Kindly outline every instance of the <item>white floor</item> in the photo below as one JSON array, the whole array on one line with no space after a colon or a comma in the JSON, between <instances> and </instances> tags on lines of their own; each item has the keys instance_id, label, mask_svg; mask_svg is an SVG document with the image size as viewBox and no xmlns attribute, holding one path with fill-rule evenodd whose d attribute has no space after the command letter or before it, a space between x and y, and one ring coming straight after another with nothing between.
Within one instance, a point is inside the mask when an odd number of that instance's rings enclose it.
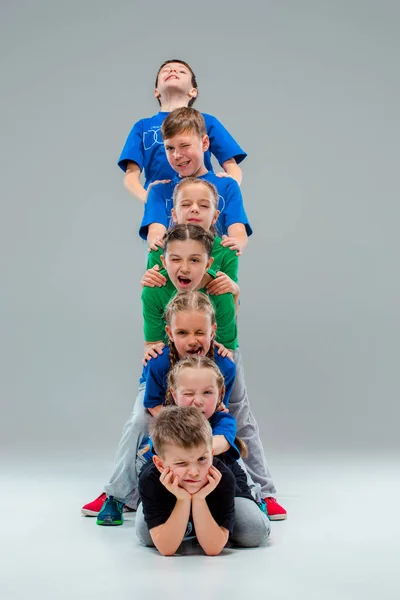
<instances>
[{"instance_id":1,"label":"white floor","mask_svg":"<svg viewBox=\"0 0 400 600\"><path fill-rule=\"evenodd\" d=\"M290 513L287 522L274 523L270 543L265 548L246 550L225 550L220 557L211 558L189 549L183 556L168 558L160 557L155 550L140 547L135 537L134 514L129 514L123 526L110 528L96 526L95 519L80 517L80 506L98 495L109 464L103 462L59 461L22 465L17 463L2 465L0 511L2 518L0 550L0 600L72 600L84 598L130 600L141 597L151 600L246 598L328 600L383 600L400 598L400 479L399 456L359 457L285 456L269 460L281 492L279 498Z\"/></svg>"}]
</instances>

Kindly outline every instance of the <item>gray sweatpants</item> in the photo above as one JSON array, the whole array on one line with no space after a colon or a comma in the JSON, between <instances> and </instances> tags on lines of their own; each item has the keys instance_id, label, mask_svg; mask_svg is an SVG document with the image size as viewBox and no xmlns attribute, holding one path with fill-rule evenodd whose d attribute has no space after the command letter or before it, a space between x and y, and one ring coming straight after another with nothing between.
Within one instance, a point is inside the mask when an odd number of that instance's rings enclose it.
<instances>
[{"instance_id":1,"label":"gray sweatpants","mask_svg":"<svg viewBox=\"0 0 400 600\"><path fill-rule=\"evenodd\" d=\"M236 545L244 547L258 547L269 538L270 530L270 523L267 517L259 508L256 503L247 498L235 497L235 522L233 532L229 539ZM137 510L135 522L136 533L141 543L147 546L154 546L149 530L144 518L142 503L140 503Z\"/></svg>"},{"instance_id":2,"label":"gray sweatpants","mask_svg":"<svg viewBox=\"0 0 400 600\"><path fill-rule=\"evenodd\" d=\"M243 365L240 350L238 347L234 352L234 358L236 365L236 376L228 407L231 414L235 417L237 424L237 435L247 444L248 450L248 458L244 459L247 470L252 480L261 487L261 497L275 496L276 492L276 488L265 459L264 451L260 437L257 423L250 409L249 401L245 382Z\"/></svg>"},{"instance_id":3,"label":"gray sweatpants","mask_svg":"<svg viewBox=\"0 0 400 600\"><path fill-rule=\"evenodd\" d=\"M139 443L144 434L148 434L148 430L152 417L144 407L143 405L145 389L145 383L139 385L137 398L131 415L124 427L115 458L114 470L109 482L104 488L107 495L111 495L131 508L136 508L138 500L137 477L136 462Z\"/></svg>"},{"instance_id":4,"label":"gray sweatpants","mask_svg":"<svg viewBox=\"0 0 400 600\"><path fill-rule=\"evenodd\" d=\"M228 407L231 414L235 417L237 424L237 435L245 441L248 447L248 458L244 460L245 471L248 476L248 482L256 499L276 495L276 489L267 465L257 423L250 409L245 380L241 354L239 348L234 351L234 357L236 365L236 376ZM131 508L136 508L138 500L137 479L137 450L144 435L148 434L148 430L152 417L145 409L143 404L145 389L145 382L139 386L137 398L131 416L125 425L115 458L114 470L109 482L105 487L105 493L111 495ZM254 483L260 492L255 494Z\"/></svg>"}]
</instances>

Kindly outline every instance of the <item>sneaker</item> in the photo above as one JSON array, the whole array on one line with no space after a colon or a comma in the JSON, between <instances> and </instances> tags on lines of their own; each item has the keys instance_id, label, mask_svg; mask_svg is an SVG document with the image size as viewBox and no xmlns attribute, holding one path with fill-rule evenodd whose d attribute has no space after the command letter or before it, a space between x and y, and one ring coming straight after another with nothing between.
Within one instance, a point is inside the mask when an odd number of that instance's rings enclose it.
<instances>
[{"instance_id":1,"label":"sneaker","mask_svg":"<svg viewBox=\"0 0 400 600\"><path fill-rule=\"evenodd\" d=\"M287 511L277 502L275 498L271 497L264 498L266 504L267 512L269 520L272 521L285 520L287 517Z\"/></svg>"},{"instance_id":2,"label":"sneaker","mask_svg":"<svg viewBox=\"0 0 400 600\"><path fill-rule=\"evenodd\" d=\"M265 499L261 499L261 501L259 502L257 502L257 504L261 511L269 518L267 507L267 505Z\"/></svg>"},{"instance_id":3,"label":"sneaker","mask_svg":"<svg viewBox=\"0 0 400 600\"><path fill-rule=\"evenodd\" d=\"M82 514L88 516L97 516L101 510L107 498L107 494L103 492L103 493L99 495L96 499L91 502L84 505L81 510Z\"/></svg>"},{"instance_id":4,"label":"sneaker","mask_svg":"<svg viewBox=\"0 0 400 600\"><path fill-rule=\"evenodd\" d=\"M96 523L99 525L103 525L112 526L122 525L124 519L123 516L123 510L124 504L120 502L113 498L113 496L108 496L102 508L97 517Z\"/></svg>"}]
</instances>

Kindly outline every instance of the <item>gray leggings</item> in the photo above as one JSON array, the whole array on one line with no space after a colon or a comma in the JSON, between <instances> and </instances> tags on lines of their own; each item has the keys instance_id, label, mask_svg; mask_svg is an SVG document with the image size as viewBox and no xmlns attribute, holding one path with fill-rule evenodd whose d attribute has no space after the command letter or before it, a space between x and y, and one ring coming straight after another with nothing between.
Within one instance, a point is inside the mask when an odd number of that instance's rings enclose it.
<instances>
[{"instance_id":1,"label":"gray leggings","mask_svg":"<svg viewBox=\"0 0 400 600\"><path fill-rule=\"evenodd\" d=\"M268 539L270 532L270 523L267 517L259 508L256 503L247 498L239 497L235 497L235 520L234 529L229 539L236 545L243 547L258 547ZM146 546L154 546L150 533L144 518L142 504L140 503L137 510L135 524L137 535L141 543Z\"/></svg>"},{"instance_id":2,"label":"gray leggings","mask_svg":"<svg viewBox=\"0 0 400 600\"><path fill-rule=\"evenodd\" d=\"M276 492L275 485L266 462L262 443L260 438L258 425L251 411L248 398L240 349L238 347L234 352L234 358L236 365L236 376L228 407L231 414L235 417L237 425L237 435L247 444L248 450L248 458L244 459L247 470L251 478L261 489L261 497L275 496Z\"/></svg>"},{"instance_id":3,"label":"gray leggings","mask_svg":"<svg viewBox=\"0 0 400 600\"><path fill-rule=\"evenodd\" d=\"M107 495L111 495L131 508L135 509L138 501L137 476L136 464L138 447L143 435L147 434L152 417L144 407L143 404L145 389L145 383L139 385L138 395L133 410L129 419L126 423L123 430L122 436L117 449L113 473L108 484L104 488Z\"/></svg>"},{"instance_id":4,"label":"gray leggings","mask_svg":"<svg viewBox=\"0 0 400 600\"><path fill-rule=\"evenodd\" d=\"M251 411L244 376L244 371L239 348L234 351L234 357L236 365L236 376L230 399L229 406L230 413L235 417L237 424L237 435L245 441L248 447L248 458L244 460L249 485L252 489L255 483L259 491L253 493L257 499L276 495L276 489L267 465L257 423ZM143 406L145 383L139 385L137 398L131 415L124 427L121 439L117 449L113 473L109 482L105 487L105 492L124 503L131 508L136 508L138 500L137 481L137 450L144 435L148 434L148 430L152 417Z\"/></svg>"}]
</instances>

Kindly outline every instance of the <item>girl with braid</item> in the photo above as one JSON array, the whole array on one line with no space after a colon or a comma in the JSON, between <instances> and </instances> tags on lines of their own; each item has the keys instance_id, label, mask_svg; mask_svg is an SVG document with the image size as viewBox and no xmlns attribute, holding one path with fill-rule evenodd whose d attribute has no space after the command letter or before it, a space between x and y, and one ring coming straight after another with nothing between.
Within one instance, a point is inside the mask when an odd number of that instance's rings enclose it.
<instances>
[{"instance_id":1,"label":"girl with braid","mask_svg":"<svg viewBox=\"0 0 400 600\"><path fill-rule=\"evenodd\" d=\"M187 356L208 356L214 360L223 375L225 383L224 406L228 404L236 373L235 363L227 355L225 348L215 343L216 322L214 309L208 297L200 292L185 292L174 297L167 306L165 313L166 329L168 337L168 345L164 347L157 360L151 360L144 366L135 405L131 416L125 425L116 455L114 471L109 483L105 488L107 493L103 493L93 501L82 508L82 513L87 516L98 516L99 524L118 525L122 523L122 505L132 509L136 509L138 498L136 461L140 442L147 433L152 416L157 414L165 400L167 392L167 378L169 370L180 360ZM214 449L216 454L226 451L223 441L224 434L217 429ZM225 422L230 421L229 430L232 434L232 420L234 423L234 440L236 432L236 424L231 416L226 413ZM107 514L101 516L100 511Z\"/></svg>"}]
</instances>

